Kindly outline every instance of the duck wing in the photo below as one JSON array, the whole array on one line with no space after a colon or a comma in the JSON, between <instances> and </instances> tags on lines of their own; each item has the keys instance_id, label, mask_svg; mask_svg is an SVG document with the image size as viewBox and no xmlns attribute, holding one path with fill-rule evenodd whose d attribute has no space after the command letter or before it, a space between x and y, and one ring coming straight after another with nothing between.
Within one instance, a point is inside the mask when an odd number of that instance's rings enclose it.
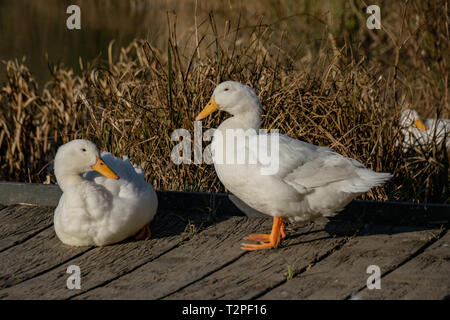
<instances>
[{"instance_id":1,"label":"duck wing","mask_svg":"<svg viewBox=\"0 0 450 320\"><path fill-rule=\"evenodd\" d=\"M131 163L127 156L125 156L121 159L114 157L110 152L102 152L101 157L110 168L119 176L119 180L109 179L95 171L88 172L84 175L85 179L96 183L103 186L115 196L124 197L136 197L139 193L144 192L148 189L149 184L145 180L145 176L141 167Z\"/></svg>"},{"instance_id":2,"label":"duck wing","mask_svg":"<svg viewBox=\"0 0 450 320\"><path fill-rule=\"evenodd\" d=\"M314 145L280 134L279 135L279 170L274 175L294 188L301 194L306 194L325 186L333 184L336 186L336 191L351 193L362 193L367 191L373 187L380 185L392 177L390 173L377 173L367 168L357 160L340 155L329 148ZM250 147L249 152L254 154L257 152ZM262 135L258 135L255 139L261 139ZM269 145L274 140L268 139Z\"/></svg>"}]
</instances>

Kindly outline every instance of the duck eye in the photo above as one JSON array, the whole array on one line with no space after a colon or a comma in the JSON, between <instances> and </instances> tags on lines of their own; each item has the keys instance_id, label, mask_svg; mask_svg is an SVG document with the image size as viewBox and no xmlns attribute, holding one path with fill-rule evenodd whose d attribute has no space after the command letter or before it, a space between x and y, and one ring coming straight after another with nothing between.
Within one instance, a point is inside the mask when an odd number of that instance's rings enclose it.
<instances>
[{"instance_id":1,"label":"duck eye","mask_svg":"<svg viewBox=\"0 0 450 320\"><path fill-rule=\"evenodd\" d=\"M225 88L224 91L228 91L229 89L230 88Z\"/></svg>"},{"instance_id":2,"label":"duck eye","mask_svg":"<svg viewBox=\"0 0 450 320\"><path fill-rule=\"evenodd\" d=\"M86 149L84 148L81 149L83 150L81 151L86 152Z\"/></svg>"}]
</instances>

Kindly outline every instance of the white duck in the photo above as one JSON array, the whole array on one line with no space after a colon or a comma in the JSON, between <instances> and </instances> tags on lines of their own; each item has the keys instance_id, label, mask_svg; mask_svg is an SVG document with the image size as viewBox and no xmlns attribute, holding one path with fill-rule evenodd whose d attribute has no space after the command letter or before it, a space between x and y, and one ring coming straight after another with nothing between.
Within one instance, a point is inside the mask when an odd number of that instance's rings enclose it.
<instances>
[{"instance_id":1,"label":"white duck","mask_svg":"<svg viewBox=\"0 0 450 320\"><path fill-rule=\"evenodd\" d=\"M69 142L59 147L54 161L55 175L58 183L63 192L54 215L54 225L57 236L65 244L75 246L84 246L93 245L102 246L122 241L141 230L139 237L147 239L151 236L148 224L156 214L157 206L157 197L152 185L146 182L141 168L132 165L125 155L123 160L116 158L109 153L104 152L100 157L97 147L91 141L78 139Z\"/></svg>"},{"instance_id":2,"label":"white duck","mask_svg":"<svg viewBox=\"0 0 450 320\"><path fill-rule=\"evenodd\" d=\"M426 119L423 122L416 111L411 109L404 109L401 114L400 119L401 131L403 135L403 149L406 151L411 148L417 148L420 146L425 146L434 142L439 145L445 138L446 148L450 150L450 121L446 119Z\"/></svg>"},{"instance_id":3,"label":"white duck","mask_svg":"<svg viewBox=\"0 0 450 320\"><path fill-rule=\"evenodd\" d=\"M211 147L215 169L219 178L226 188L251 207L274 217L271 234L259 234L248 236L245 240L257 241L259 244L243 244L242 250L270 249L278 246L284 234L284 218L306 222L321 216L332 216L344 208L352 199L374 187L382 184L391 178L391 174L374 172L356 160L342 156L325 147L316 146L281 134L258 133L261 121L261 103L254 91L249 87L238 82L226 81L216 87L209 102L195 120L201 120L216 110L226 111L233 116L222 122L215 132ZM221 152L225 154L234 152L227 143L227 131L237 137L247 136L244 145L234 144L233 149L239 155L245 154L244 164L228 163L216 155ZM279 152L270 153L274 160L278 159L278 169L268 174L261 169L268 168L267 158L263 159L256 146L255 141L267 146L267 150L272 150L272 145L279 144ZM251 156L256 157L258 161L250 162Z\"/></svg>"}]
</instances>

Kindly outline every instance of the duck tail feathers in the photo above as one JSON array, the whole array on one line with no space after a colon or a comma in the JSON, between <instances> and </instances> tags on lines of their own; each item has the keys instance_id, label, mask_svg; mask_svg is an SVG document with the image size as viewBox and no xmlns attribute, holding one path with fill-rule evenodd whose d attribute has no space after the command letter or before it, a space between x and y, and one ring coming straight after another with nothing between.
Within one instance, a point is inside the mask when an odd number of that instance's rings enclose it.
<instances>
[{"instance_id":1,"label":"duck tail feathers","mask_svg":"<svg viewBox=\"0 0 450 320\"><path fill-rule=\"evenodd\" d=\"M381 186L392 178L392 174L388 173L381 172L381 173L373 171L369 169L364 169L356 171L360 179L356 179L348 191L355 193L363 193L368 191L374 187Z\"/></svg>"}]
</instances>

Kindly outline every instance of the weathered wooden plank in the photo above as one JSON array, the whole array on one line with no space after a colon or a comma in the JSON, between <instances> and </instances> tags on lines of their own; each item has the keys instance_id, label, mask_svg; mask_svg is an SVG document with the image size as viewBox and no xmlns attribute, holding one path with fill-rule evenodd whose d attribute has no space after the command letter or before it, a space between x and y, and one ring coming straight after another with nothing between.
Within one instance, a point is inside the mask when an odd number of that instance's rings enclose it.
<instances>
[{"instance_id":1,"label":"weathered wooden plank","mask_svg":"<svg viewBox=\"0 0 450 320\"><path fill-rule=\"evenodd\" d=\"M166 297L168 299L250 299L275 286L285 281L289 267L294 271L306 268L324 255L335 249L345 240L341 237L334 237L324 230L325 224L321 221L316 223L294 227L294 232L288 231L289 237L283 240L283 246L276 249L252 252L248 252L239 259L214 273L173 294ZM259 228L260 232L264 230Z\"/></svg>"},{"instance_id":2,"label":"weathered wooden plank","mask_svg":"<svg viewBox=\"0 0 450 320\"><path fill-rule=\"evenodd\" d=\"M170 214L159 214L151 224L152 238L147 241L135 241L131 239L119 244L103 247L95 248L58 266L54 269L0 291L0 299L67 299L104 284L132 271L142 265L171 250L181 243L187 221ZM81 290L68 290L66 283L69 276L66 272L69 265L79 266L81 271ZM205 216L199 217L193 216L191 222L198 225L204 220Z\"/></svg>"},{"instance_id":3,"label":"weathered wooden plank","mask_svg":"<svg viewBox=\"0 0 450 320\"><path fill-rule=\"evenodd\" d=\"M88 299L158 299L182 288L246 254L240 249L241 239L249 233L260 230L261 226L270 227L270 219L258 218L232 217L220 223L211 226L196 235L188 242L181 247L175 249L161 257L144 265L140 268L104 286L91 291L77 298Z\"/></svg>"},{"instance_id":4,"label":"weathered wooden plank","mask_svg":"<svg viewBox=\"0 0 450 320\"><path fill-rule=\"evenodd\" d=\"M368 265L378 265L382 273L392 270L428 242L440 230L423 230L411 228L393 228L380 226L368 231L363 235L353 238L340 249L305 272L260 297L262 299L344 299L365 286L368 278L371 274L366 273Z\"/></svg>"},{"instance_id":5,"label":"weathered wooden plank","mask_svg":"<svg viewBox=\"0 0 450 320\"><path fill-rule=\"evenodd\" d=\"M24 203L35 204L46 206L55 206L57 205L62 193L61 189L56 185L48 185L32 183L6 182L0 181L0 202L4 205L8 205Z\"/></svg>"},{"instance_id":6,"label":"weathered wooden plank","mask_svg":"<svg viewBox=\"0 0 450 320\"><path fill-rule=\"evenodd\" d=\"M143 242L140 241L123 243L113 246L101 248L95 248L86 253L67 262L50 271L6 289L0 290L0 299L67 299L81 293L107 282L115 278L127 273L176 246L179 242L177 236L171 236L167 238L154 239ZM71 265L79 266L81 273L81 290L69 290L66 283L69 276L66 269Z\"/></svg>"},{"instance_id":7,"label":"weathered wooden plank","mask_svg":"<svg viewBox=\"0 0 450 320\"><path fill-rule=\"evenodd\" d=\"M63 244L57 238L53 228L50 226L30 239L6 250L0 253L0 288L6 288L32 277L42 272L68 260L81 253L87 251L90 247L70 247Z\"/></svg>"},{"instance_id":8,"label":"weathered wooden plank","mask_svg":"<svg viewBox=\"0 0 450 320\"><path fill-rule=\"evenodd\" d=\"M45 207L13 205L3 209L0 213L0 252L18 243L22 242L32 236L36 233L51 225L53 221L53 212L54 208Z\"/></svg>"},{"instance_id":9,"label":"weathered wooden plank","mask_svg":"<svg viewBox=\"0 0 450 320\"><path fill-rule=\"evenodd\" d=\"M409 300L418 299L446 299L450 298L450 233L447 231L445 235L440 239L424 250L424 252L418 255L381 279L381 289L377 290L375 289L370 290L366 288L359 293L357 297L361 299L405 299Z\"/></svg>"}]
</instances>

